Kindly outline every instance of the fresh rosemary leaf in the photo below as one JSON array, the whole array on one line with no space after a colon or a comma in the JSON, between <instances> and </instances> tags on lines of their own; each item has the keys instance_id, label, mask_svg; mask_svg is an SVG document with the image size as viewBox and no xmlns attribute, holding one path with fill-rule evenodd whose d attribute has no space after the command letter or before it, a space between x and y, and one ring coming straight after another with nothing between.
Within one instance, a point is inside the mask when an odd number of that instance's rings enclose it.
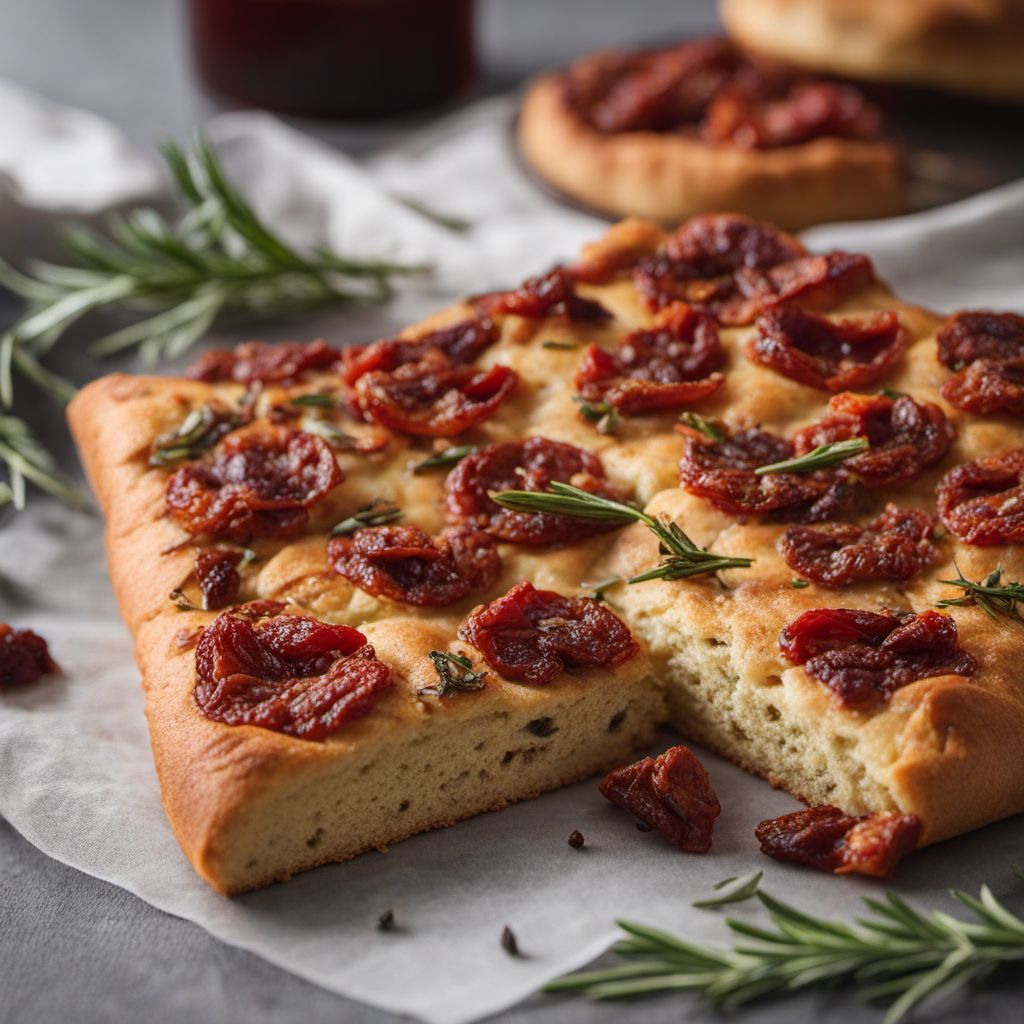
<instances>
[{"instance_id":1,"label":"fresh rosemary leaf","mask_svg":"<svg viewBox=\"0 0 1024 1024\"><path fill-rule=\"evenodd\" d=\"M570 516L576 518L595 519L620 523L637 522L644 524L659 540L659 550L663 557L659 566L628 580L630 584L656 579L673 580L717 572L724 569L749 567L754 560L749 557L717 555L697 546L678 525L664 518L651 516L634 506L608 499L562 482L552 481L547 492L519 491L490 492L491 499L503 507L516 511Z\"/></svg>"},{"instance_id":2,"label":"fresh rosemary leaf","mask_svg":"<svg viewBox=\"0 0 1024 1024\"><path fill-rule=\"evenodd\" d=\"M58 472L53 458L32 433L28 425L17 417L0 415L0 463L5 464L8 478L4 486L9 495L7 501L17 510L24 509L26 498L26 482L31 482L41 489L67 503L85 510L91 510L89 499Z\"/></svg>"},{"instance_id":3,"label":"fresh rosemary leaf","mask_svg":"<svg viewBox=\"0 0 1024 1024\"><path fill-rule=\"evenodd\" d=\"M552 340L543 340L540 347L551 350L572 350L577 347L575 343L562 341Z\"/></svg>"},{"instance_id":4,"label":"fresh rosemary leaf","mask_svg":"<svg viewBox=\"0 0 1024 1024\"><path fill-rule=\"evenodd\" d=\"M614 575L593 583L581 583L581 588L588 592L586 596L591 597L594 601L603 602L605 599L605 591L618 584L623 582L622 576Z\"/></svg>"},{"instance_id":5,"label":"fresh rosemary leaf","mask_svg":"<svg viewBox=\"0 0 1024 1024\"><path fill-rule=\"evenodd\" d=\"M337 405L337 401L336 397L330 394L322 393L309 393L291 397L287 399L288 404L303 407L311 407L332 408Z\"/></svg>"},{"instance_id":6,"label":"fresh rosemary leaf","mask_svg":"<svg viewBox=\"0 0 1024 1024\"><path fill-rule=\"evenodd\" d=\"M437 686L422 688L417 692L421 695L444 697L456 692L465 692L483 689L486 671L478 672L473 671L473 665L469 658L463 655L439 651L430 651L429 656L439 677Z\"/></svg>"},{"instance_id":7,"label":"fresh rosemary leaf","mask_svg":"<svg viewBox=\"0 0 1024 1024\"><path fill-rule=\"evenodd\" d=\"M799 578L793 578L790 582L790 586L794 589L803 589L807 588L811 585L807 580Z\"/></svg>"},{"instance_id":8,"label":"fresh rosemary leaf","mask_svg":"<svg viewBox=\"0 0 1024 1024\"><path fill-rule=\"evenodd\" d=\"M462 445L460 446L451 446L430 456L415 466L413 470L414 474L418 475L430 472L437 469L446 469L455 465L464 458L478 450L476 445Z\"/></svg>"},{"instance_id":9,"label":"fresh rosemary leaf","mask_svg":"<svg viewBox=\"0 0 1024 1024\"><path fill-rule=\"evenodd\" d=\"M879 395L895 400L902 397L906 397L907 393L897 390L883 387L878 390Z\"/></svg>"},{"instance_id":10,"label":"fresh rosemary leaf","mask_svg":"<svg viewBox=\"0 0 1024 1024\"><path fill-rule=\"evenodd\" d=\"M691 905L696 908L709 908L726 905L746 900L756 893L763 875L763 871L759 871L737 878L729 878L713 887L718 894L695 901Z\"/></svg>"},{"instance_id":11,"label":"fresh rosemary leaf","mask_svg":"<svg viewBox=\"0 0 1024 1024\"><path fill-rule=\"evenodd\" d=\"M14 496L12 489L5 481L0 481L0 507L13 502Z\"/></svg>"},{"instance_id":12,"label":"fresh rosemary leaf","mask_svg":"<svg viewBox=\"0 0 1024 1024\"><path fill-rule=\"evenodd\" d=\"M197 458L214 445L231 430L237 421L234 417L226 417L220 414L210 405L205 405L189 412L177 429L161 435L155 439L149 460L151 466L168 466L184 460Z\"/></svg>"},{"instance_id":13,"label":"fresh rosemary leaf","mask_svg":"<svg viewBox=\"0 0 1024 1024\"><path fill-rule=\"evenodd\" d=\"M80 226L67 228L62 238L70 265L37 262L26 275L0 262L0 284L26 300L24 315L0 337L0 407L11 408L17 374L63 404L74 394L74 387L42 366L41 360L78 320L96 311L130 315L134 321L94 343L89 350L98 356L136 347L145 365L180 356L224 316L250 321L299 313L327 306L379 302L390 298L395 277L425 272L425 267L349 259L323 248L300 253L265 225L225 176L211 148L200 138L188 153L171 142L162 148L183 202L183 214L171 221L152 209L138 209L125 216L111 216L105 234ZM41 459L39 442L32 439L32 458L27 457L21 430L22 449L5 442L0 449L0 462L8 467L13 502L20 508L26 479L61 497L81 504L81 500Z\"/></svg>"},{"instance_id":14,"label":"fresh rosemary leaf","mask_svg":"<svg viewBox=\"0 0 1024 1024\"><path fill-rule=\"evenodd\" d=\"M573 400L579 405L580 413L587 421L595 424L598 433L604 435L613 435L619 427L619 416L615 408L606 401L590 402L578 395Z\"/></svg>"},{"instance_id":15,"label":"fresh rosemary leaf","mask_svg":"<svg viewBox=\"0 0 1024 1024\"><path fill-rule=\"evenodd\" d=\"M979 582L973 582L965 578L957 565L958 578L954 580L938 580L943 584L959 588L965 592L964 597L943 599L937 603L936 607L978 607L992 619L1004 618L1024 626L1024 618L1018 605L1024 602L1024 584L1016 582L1002 583L1004 570L1000 565Z\"/></svg>"},{"instance_id":16,"label":"fresh rosemary leaf","mask_svg":"<svg viewBox=\"0 0 1024 1024\"><path fill-rule=\"evenodd\" d=\"M724 431L709 419L695 412L687 411L680 416L679 422L684 425L703 434L713 441L721 443L727 439Z\"/></svg>"},{"instance_id":17,"label":"fresh rosemary leaf","mask_svg":"<svg viewBox=\"0 0 1024 1024\"><path fill-rule=\"evenodd\" d=\"M769 914L771 927L760 927L733 918L725 921L736 937L729 949L701 945L643 925L619 921L626 937L615 949L627 962L608 969L568 975L545 986L546 991L580 994L596 999L630 998L686 989L702 995L714 1008L727 1009L805 989L848 985L867 998L890 1001L884 1024L896 1024L916 1007L953 993L968 984L988 981L998 968L1024 963L1024 921L999 902L986 885L977 898L956 889L951 893L975 918L967 921L939 911L923 914L891 892L882 899L864 898L869 913L850 925L802 911L762 891L755 894Z\"/></svg>"},{"instance_id":18,"label":"fresh rosemary leaf","mask_svg":"<svg viewBox=\"0 0 1024 1024\"><path fill-rule=\"evenodd\" d=\"M302 431L321 437L329 443L334 449L345 450L350 449L356 446L358 439L348 434L335 424L329 421L320 419L313 416L304 416L300 421L299 426Z\"/></svg>"},{"instance_id":19,"label":"fresh rosemary leaf","mask_svg":"<svg viewBox=\"0 0 1024 1024\"><path fill-rule=\"evenodd\" d=\"M396 199L403 205L436 224L453 232L463 234L468 233L474 226L473 221L453 215L442 213L436 210L417 199L404 196L397 196Z\"/></svg>"},{"instance_id":20,"label":"fresh rosemary leaf","mask_svg":"<svg viewBox=\"0 0 1024 1024\"><path fill-rule=\"evenodd\" d=\"M760 475L784 473L807 473L829 467L868 450L870 441L864 437L856 437L819 446L802 456L796 458L762 466L754 470L755 474Z\"/></svg>"},{"instance_id":21,"label":"fresh rosemary leaf","mask_svg":"<svg viewBox=\"0 0 1024 1024\"><path fill-rule=\"evenodd\" d=\"M330 532L330 536L340 536L349 535L362 528L389 524L403 517L403 512L395 505L383 499L376 499L369 504L335 525Z\"/></svg>"}]
</instances>

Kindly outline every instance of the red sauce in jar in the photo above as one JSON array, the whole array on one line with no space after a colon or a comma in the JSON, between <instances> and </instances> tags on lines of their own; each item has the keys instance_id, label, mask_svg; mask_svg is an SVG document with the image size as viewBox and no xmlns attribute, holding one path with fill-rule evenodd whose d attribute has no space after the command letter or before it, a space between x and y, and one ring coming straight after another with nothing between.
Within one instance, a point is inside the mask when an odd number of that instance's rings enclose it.
<instances>
[{"instance_id":1,"label":"red sauce in jar","mask_svg":"<svg viewBox=\"0 0 1024 1024\"><path fill-rule=\"evenodd\" d=\"M403 112L436 104L466 89L476 77L473 29L473 0L188 0L196 69L207 88L247 104L295 114L342 118L368 118Z\"/></svg>"}]
</instances>

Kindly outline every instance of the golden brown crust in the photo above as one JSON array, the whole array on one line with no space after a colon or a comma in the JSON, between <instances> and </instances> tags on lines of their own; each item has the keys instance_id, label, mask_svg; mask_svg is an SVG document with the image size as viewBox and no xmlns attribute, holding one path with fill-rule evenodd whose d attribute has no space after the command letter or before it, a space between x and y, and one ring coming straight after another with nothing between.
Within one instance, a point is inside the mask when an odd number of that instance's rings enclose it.
<instances>
[{"instance_id":1,"label":"golden brown crust","mask_svg":"<svg viewBox=\"0 0 1024 1024\"><path fill-rule=\"evenodd\" d=\"M416 692L434 681L427 652L452 649L480 659L455 633L471 607L523 579L567 594L611 572L627 575L652 567L658 556L652 536L639 525L552 551L500 546L505 567L492 589L442 609L416 609L364 593L328 569L327 528L377 495L398 501L410 521L433 533L442 527L442 476L410 472L429 449L397 436L379 456L338 453L347 478L315 511L305 535L289 543L254 541L255 561L244 573L242 598L290 599L323 619L361 627L398 680L370 714L318 744L248 726L231 727L203 718L194 702L194 652L178 648L175 635L209 623L214 613L176 610L166 594L181 585L192 596L194 547L163 513L167 470L147 465L152 439L177 425L188 410L209 400L238 401L238 386L118 375L92 383L72 403L68 417L106 514L110 573L125 618L135 636L154 753L168 815L190 861L220 891L238 892L578 779L626 759L666 715L681 732L812 801L836 803L853 812L894 809L922 815L927 842L1024 810L1024 697L1017 683L1021 643L1016 625L992 621L976 608L953 609L963 646L980 660L974 678L940 677L913 682L870 713L844 710L820 683L779 657L777 633L801 612L814 607L926 609L951 592L937 581L955 575L954 563L977 580L1000 562L1012 579L1024 578L1024 552L1018 545L978 549L944 538L932 566L908 583L796 589L776 546L784 526L727 516L678 487L677 465L684 446L672 413L625 418L616 436L602 436L581 419L569 385L585 344L614 347L628 330L650 325L653 317L628 279L584 289L616 315L608 324L503 317L500 338L479 362L515 367L521 377L517 395L472 437L477 442L541 435L599 453L610 477L654 512L670 514L699 543L719 552L754 556L755 568L708 578L616 586L606 596L651 656L634 659L613 673L594 670L562 677L549 687L525 686L492 675L485 690L442 701ZM867 494L855 517L869 519L887 500L933 510L935 483L953 464L1021 445L1021 429L1012 419L970 417L943 404L938 390L948 374L935 357L936 315L902 303L881 283L851 294L831 315L895 310L910 339L909 348L880 383L942 405L959 432L947 458L907 488ZM722 328L726 384L699 409L733 427L761 426L784 435L822 416L829 396L748 361L744 353L753 328ZM585 260L612 266L658 249L666 235L653 224L626 222L586 249ZM428 321L434 327L466 316L460 306ZM325 374L295 387L301 392L338 382ZM267 388L258 415L289 392ZM528 726L554 718L557 730L539 737Z\"/></svg>"},{"instance_id":2,"label":"golden brown crust","mask_svg":"<svg viewBox=\"0 0 1024 1024\"><path fill-rule=\"evenodd\" d=\"M833 73L867 80L924 86L995 100L1017 102L1024 100L1024 65L1020 59L1024 43L1024 6L1017 0L918 0L912 4L884 0L720 0L720 14L732 38L745 48L819 72Z\"/></svg>"},{"instance_id":3,"label":"golden brown crust","mask_svg":"<svg viewBox=\"0 0 1024 1024\"><path fill-rule=\"evenodd\" d=\"M892 216L905 209L904 178L898 151L888 142L824 138L776 149L749 150L711 144L676 134L637 131L607 134L592 129L566 102L563 76L551 73L534 80L524 97L518 123L518 143L523 154L541 176L570 198L615 217L643 217L673 225L694 214L723 209L735 210L795 231L825 221Z\"/></svg>"}]
</instances>

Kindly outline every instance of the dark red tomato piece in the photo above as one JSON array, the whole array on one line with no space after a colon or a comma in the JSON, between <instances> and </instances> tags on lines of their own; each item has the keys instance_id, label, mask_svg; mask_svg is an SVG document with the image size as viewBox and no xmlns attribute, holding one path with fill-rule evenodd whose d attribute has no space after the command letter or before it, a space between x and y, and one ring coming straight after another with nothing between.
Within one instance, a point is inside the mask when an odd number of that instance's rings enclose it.
<instances>
[{"instance_id":1,"label":"dark red tomato piece","mask_svg":"<svg viewBox=\"0 0 1024 1024\"><path fill-rule=\"evenodd\" d=\"M748 358L802 384L834 392L870 387L879 380L909 344L909 333L902 329L895 313L880 313L866 319L832 320L812 314L792 305L784 305L768 311L757 320L757 333L746 348Z\"/></svg>"},{"instance_id":2,"label":"dark red tomato piece","mask_svg":"<svg viewBox=\"0 0 1024 1024\"><path fill-rule=\"evenodd\" d=\"M714 823L721 812L720 803L711 785L707 770L686 746L675 746L655 758L646 757L635 763L613 770L599 785L599 790L607 799L626 810L640 821L654 829L684 852L705 853L711 849Z\"/></svg>"},{"instance_id":3,"label":"dark red tomato piece","mask_svg":"<svg viewBox=\"0 0 1024 1024\"><path fill-rule=\"evenodd\" d=\"M950 404L959 409L981 415L1004 414L1019 417L1024 416L1024 357L1012 360L978 359L964 369L957 372L943 383L941 393Z\"/></svg>"},{"instance_id":4,"label":"dark red tomato piece","mask_svg":"<svg viewBox=\"0 0 1024 1024\"><path fill-rule=\"evenodd\" d=\"M1024 542L1024 447L987 457L957 466L943 477L938 486L938 510L940 519L960 540L977 545Z\"/></svg>"},{"instance_id":5,"label":"dark red tomato piece","mask_svg":"<svg viewBox=\"0 0 1024 1024\"><path fill-rule=\"evenodd\" d=\"M804 865L839 874L857 873L881 879L890 878L902 858L917 849L923 825L918 815L884 812L859 816L848 815L832 805L819 805L761 822L754 831L761 846L761 852L777 860Z\"/></svg>"},{"instance_id":6,"label":"dark red tomato piece","mask_svg":"<svg viewBox=\"0 0 1024 1024\"><path fill-rule=\"evenodd\" d=\"M809 474L786 473L758 475L753 471L762 466L790 459L794 454L793 445L785 439L763 431L753 429L731 435L723 442L710 442L703 438L688 437L680 465L680 481L684 489L705 499L723 511L736 515L765 515L797 522L818 522L833 518L847 506L853 495L852 482L844 474L825 469Z\"/></svg>"},{"instance_id":7,"label":"dark red tomato piece","mask_svg":"<svg viewBox=\"0 0 1024 1024\"><path fill-rule=\"evenodd\" d=\"M233 381L248 385L256 383L289 385L295 383L304 372L329 369L339 358L340 352L322 340L305 343L296 341L274 344L258 341L250 341L239 344L232 350L213 350L203 353L186 371L186 376L192 379L210 382Z\"/></svg>"},{"instance_id":8,"label":"dark red tomato piece","mask_svg":"<svg viewBox=\"0 0 1024 1024\"><path fill-rule=\"evenodd\" d=\"M556 268L545 275L529 278L518 289L479 296L476 300L477 308L489 315L511 314L531 319L536 319L557 315L565 315L572 322L597 322L609 320L612 315L595 301L577 295L575 278L567 268Z\"/></svg>"},{"instance_id":9,"label":"dark red tomato piece","mask_svg":"<svg viewBox=\"0 0 1024 1024\"><path fill-rule=\"evenodd\" d=\"M881 119L877 109L868 103L860 91L850 86L828 82L797 82L784 97L768 98L738 88L722 90L709 106L701 130L702 137L713 144L727 143L743 149L772 148L797 144L824 136L867 140L877 138L881 131Z\"/></svg>"},{"instance_id":10,"label":"dark red tomato piece","mask_svg":"<svg viewBox=\"0 0 1024 1024\"><path fill-rule=\"evenodd\" d=\"M43 676L57 671L58 667L51 657L46 640L30 629L16 629L6 623L0 623L0 690L29 684L36 681Z\"/></svg>"},{"instance_id":11,"label":"dark red tomato piece","mask_svg":"<svg viewBox=\"0 0 1024 1024\"><path fill-rule=\"evenodd\" d=\"M237 567L244 553L234 549L215 549L198 553L195 562L194 569L203 599L203 609L208 610L216 610L233 603L237 598L241 582L241 578Z\"/></svg>"},{"instance_id":12,"label":"dark red tomato piece","mask_svg":"<svg viewBox=\"0 0 1024 1024\"><path fill-rule=\"evenodd\" d=\"M517 386L518 376L511 368L497 365L488 370L467 366L455 366L436 349L418 362L400 365L392 373L380 370L364 373L354 385L353 406L366 419L394 431L420 436L451 437L464 432L492 415Z\"/></svg>"},{"instance_id":13,"label":"dark red tomato piece","mask_svg":"<svg viewBox=\"0 0 1024 1024\"><path fill-rule=\"evenodd\" d=\"M588 401L606 401L625 415L676 408L702 399L717 391L725 379L714 372L723 364L725 359L714 320L683 304L673 304L660 315L658 324L653 330L632 332L613 355L592 344L585 353L577 372L576 383L580 395Z\"/></svg>"},{"instance_id":14,"label":"dark red tomato piece","mask_svg":"<svg viewBox=\"0 0 1024 1024\"><path fill-rule=\"evenodd\" d=\"M330 446L318 437L278 427L232 434L218 445L208 459L182 466L168 479L165 500L168 513L187 533L236 538L252 536L289 537L301 531L309 520L308 509L324 498L344 478Z\"/></svg>"},{"instance_id":15,"label":"dark red tomato piece","mask_svg":"<svg viewBox=\"0 0 1024 1024\"><path fill-rule=\"evenodd\" d=\"M500 557L489 534L465 526L448 529L437 538L433 538L414 526L380 526L358 530L353 536L331 539L328 548L329 560L335 571L367 593L418 606L445 606L492 585L500 572Z\"/></svg>"},{"instance_id":16,"label":"dark red tomato piece","mask_svg":"<svg viewBox=\"0 0 1024 1024\"><path fill-rule=\"evenodd\" d=\"M489 317L477 316L424 334L414 339L383 339L370 344L346 347L341 352L340 371L346 383L352 385L365 373L373 371L392 372L400 366L421 361L431 351L441 351L452 364L470 364L499 339L499 329Z\"/></svg>"},{"instance_id":17,"label":"dark red tomato piece","mask_svg":"<svg viewBox=\"0 0 1024 1024\"><path fill-rule=\"evenodd\" d=\"M538 590L525 581L516 585L502 597L477 608L459 628L458 637L478 649L492 669L510 679L536 684L548 684L567 669L597 666L611 670L637 655L639 647L625 624L603 605L589 598L579 597L568 598L551 591Z\"/></svg>"},{"instance_id":18,"label":"dark red tomato piece","mask_svg":"<svg viewBox=\"0 0 1024 1024\"><path fill-rule=\"evenodd\" d=\"M861 395L845 392L830 399L828 415L820 421L798 432L793 438L797 455L803 455L822 445L857 437L867 437L871 449L842 462L844 470L855 475L861 482L870 487L893 487L914 479L945 456L955 436L954 428L940 408L932 403L919 403L907 394L894 399L884 395Z\"/></svg>"},{"instance_id":19,"label":"dark red tomato piece","mask_svg":"<svg viewBox=\"0 0 1024 1024\"><path fill-rule=\"evenodd\" d=\"M624 502L628 496L607 480L602 463L597 456L573 445L535 436L520 442L508 442L487 446L461 460L448 475L445 482L446 503L449 520L483 529L499 540L523 545L562 545L617 528L617 524L591 519L574 519L566 516L510 511L490 500L489 493L512 489L545 492L552 481L569 483L595 494Z\"/></svg>"},{"instance_id":20,"label":"dark red tomato piece","mask_svg":"<svg viewBox=\"0 0 1024 1024\"><path fill-rule=\"evenodd\" d=\"M848 609L816 609L804 613L782 631L778 642L783 655L794 664L803 665L807 673L826 685L835 695L843 707L855 710L870 709L888 700L895 690L919 679L948 675L971 677L977 669L976 658L959 647L956 624L950 616L929 610L916 615L900 615Z\"/></svg>"},{"instance_id":21,"label":"dark red tomato piece","mask_svg":"<svg viewBox=\"0 0 1024 1024\"><path fill-rule=\"evenodd\" d=\"M806 255L806 249L798 239L765 222L761 222L736 214L700 214L689 219L669 237L665 247L665 255L676 266L679 276L694 280L707 280L742 269L764 269Z\"/></svg>"},{"instance_id":22,"label":"dark red tomato piece","mask_svg":"<svg viewBox=\"0 0 1024 1024\"><path fill-rule=\"evenodd\" d=\"M939 362L952 369L959 370L979 359L998 360L1014 360L1024 357L1024 317L1011 313L998 313L983 311L960 311L948 318L936 336Z\"/></svg>"},{"instance_id":23,"label":"dark red tomato piece","mask_svg":"<svg viewBox=\"0 0 1024 1024\"><path fill-rule=\"evenodd\" d=\"M884 580L908 580L928 565L934 554L934 525L930 516L918 510L901 508L889 503L882 514L863 526L832 524L814 528L799 526L789 528L780 540L779 549L788 566L803 578L827 587L841 587L854 583Z\"/></svg>"},{"instance_id":24,"label":"dark red tomato piece","mask_svg":"<svg viewBox=\"0 0 1024 1024\"><path fill-rule=\"evenodd\" d=\"M322 741L344 725L369 713L382 692L392 685L392 671L379 660L360 632L345 626L331 625L310 617L277 614L282 605L266 602L222 613L203 632L196 649L196 703L205 717L229 725L254 725L307 740Z\"/></svg>"}]
</instances>

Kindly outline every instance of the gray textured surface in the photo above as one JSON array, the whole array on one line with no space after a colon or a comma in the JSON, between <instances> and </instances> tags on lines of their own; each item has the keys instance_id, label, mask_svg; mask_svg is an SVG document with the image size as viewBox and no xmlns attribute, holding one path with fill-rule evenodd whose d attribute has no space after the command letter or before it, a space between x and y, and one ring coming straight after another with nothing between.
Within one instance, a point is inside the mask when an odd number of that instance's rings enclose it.
<instances>
[{"instance_id":1,"label":"gray textured surface","mask_svg":"<svg viewBox=\"0 0 1024 1024\"><path fill-rule=\"evenodd\" d=\"M220 944L194 925L163 914L125 892L49 860L0 821L0 1020L1 1024L123 1022L209 1021L254 1024L267 1021L391 1023L400 1019L329 994L246 953ZM0 36L0 74L58 100L89 108L118 122L141 144L166 134L181 135L213 109L193 86L186 59L180 1L152 0L3 0L4 31ZM510 87L531 71L586 49L627 39L650 39L664 33L702 30L714 24L712 0L488 0L481 5L481 37L486 91ZM587 1005L537 998L500 1017L507 1024L541 1024L626 1021L631 1024L710 1020L709 1014L685 999L663 999L632 1007ZM878 1020L878 1014L830 996L813 996L749 1012L745 1024L781 1024L788 1021L854 1024ZM972 1005L971 1018L1001 1024L1021 1020L1019 995L999 991L979 996ZM331 138L353 149L372 141L372 132L331 129ZM962 1020L963 1011L955 1006L934 1021ZM11 305L0 305L0 319L10 319Z\"/></svg>"}]
</instances>

